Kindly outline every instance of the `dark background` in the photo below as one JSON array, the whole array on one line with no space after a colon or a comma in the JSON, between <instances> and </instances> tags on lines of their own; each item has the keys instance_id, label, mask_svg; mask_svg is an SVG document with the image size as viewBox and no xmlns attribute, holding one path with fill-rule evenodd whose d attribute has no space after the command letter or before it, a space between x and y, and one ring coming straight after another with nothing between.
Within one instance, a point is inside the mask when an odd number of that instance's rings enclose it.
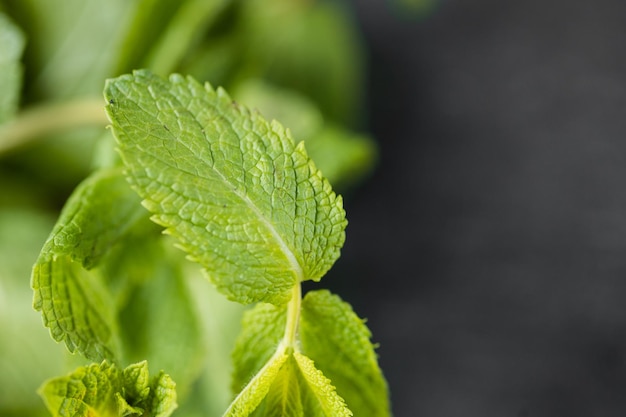
<instances>
[{"instance_id":1,"label":"dark background","mask_svg":"<svg viewBox=\"0 0 626 417\"><path fill-rule=\"evenodd\" d=\"M345 203L350 223L343 255L328 282L353 305L359 314L367 317L390 388L395 416L456 417L490 416L535 417L583 416L620 417L626 416L626 281L626 3L618 0L532 0L522 1L480 0L445 0L428 16L419 18L393 8L389 1L353 0L357 21L364 35L369 59L367 125L380 144L381 159L376 173Z\"/></svg>"}]
</instances>

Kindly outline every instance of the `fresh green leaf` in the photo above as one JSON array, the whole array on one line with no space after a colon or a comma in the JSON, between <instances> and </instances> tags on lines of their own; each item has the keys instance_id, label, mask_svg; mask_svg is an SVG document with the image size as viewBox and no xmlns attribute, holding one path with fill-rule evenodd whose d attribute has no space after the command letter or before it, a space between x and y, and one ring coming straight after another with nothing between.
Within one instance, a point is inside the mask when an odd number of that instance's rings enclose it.
<instances>
[{"instance_id":1,"label":"fresh green leaf","mask_svg":"<svg viewBox=\"0 0 626 417\"><path fill-rule=\"evenodd\" d=\"M175 384L168 375L161 373L149 381L147 373L147 366L145 362L132 365L123 370L105 361L99 364L93 364L79 368L67 376L52 379L48 381L40 388L39 393L53 417L107 417L111 416L150 415L156 417L169 417L176 407L176 397Z\"/></svg>"},{"instance_id":2,"label":"fresh green leaf","mask_svg":"<svg viewBox=\"0 0 626 417\"><path fill-rule=\"evenodd\" d=\"M274 354L259 372L255 375L244 389L238 395L224 414L224 417L245 417L250 415L258 406L265 397L270 389L273 383L289 356L282 348Z\"/></svg>"},{"instance_id":3,"label":"fresh green leaf","mask_svg":"<svg viewBox=\"0 0 626 417\"><path fill-rule=\"evenodd\" d=\"M251 379L230 408L238 410L236 416L270 417L283 415L320 417L329 416L348 416L352 415L330 381L314 366L313 361L299 351L301 346L297 340L291 341L288 331L291 314L300 315L292 307L300 308L300 293L296 291L297 298L291 300L288 306L276 306L262 303L245 313L242 325L242 331L233 354L235 369L233 377L233 387L236 393L241 386ZM271 362L285 353L289 356L282 364L276 374L271 374L271 379L264 375L266 369L272 367ZM269 388L262 388L264 393L261 397L243 393L252 389L259 389L257 379L269 384ZM327 331L337 331L332 326ZM334 336L316 335L321 338Z\"/></svg>"},{"instance_id":4,"label":"fresh green leaf","mask_svg":"<svg viewBox=\"0 0 626 417\"><path fill-rule=\"evenodd\" d=\"M308 356L314 359L317 367L330 379L355 415L362 417L382 417L390 415L387 386L378 364L374 348L370 341L371 333L364 323L353 311L351 307L337 296L325 290L308 292L303 301L300 326L300 335L302 351Z\"/></svg>"},{"instance_id":5,"label":"fresh green leaf","mask_svg":"<svg viewBox=\"0 0 626 417\"><path fill-rule=\"evenodd\" d=\"M169 417L177 407L176 394L176 385L169 375L165 374L164 372L160 372L153 380L150 386L150 394L147 402L149 414L155 417Z\"/></svg>"},{"instance_id":6,"label":"fresh green leaf","mask_svg":"<svg viewBox=\"0 0 626 417\"><path fill-rule=\"evenodd\" d=\"M280 370L265 399L255 411L252 416L279 417L286 416L295 417L305 417L300 384L302 384L294 357L291 355Z\"/></svg>"},{"instance_id":7,"label":"fresh green leaf","mask_svg":"<svg viewBox=\"0 0 626 417\"><path fill-rule=\"evenodd\" d=\"M0 49L0 124L4 123L12 117L17 110L22 82L22 70L20 62L25 43L24 36L18 28L4 13L0 13Z\"/></svg>"},{"instance_id":8,"label":"fresh green leaf","mask_svg":"<svg viewBox=\"0 0 626 417\"><path fill-rule=\"evenodd\" d=\"M117 333L111 296L100 276L87 269L95 266L107 250L117 242L131 226L145 215L137 199L125 182L119 170L102 171L84 181L69 199L51 235L45 244L33 269L32 282L35 309L41 312L46 326L55 340L64 341L71 352L77 351L95 362L104 359L115 361L119 358Z\"/></svg>"},{"instance_id":9,"label":"fresh green leaf","mask_svg":"<svg viewBox=\"0 0 626 417\"><path fill-rule=\"evenodd\" d=\"M336 392L329 379L325 377L323 373L315 367L314 362L306 356L296 351L293 355L304 378L308 386L309 390L302 390L306 396L303 400L306 416L335 417L349 417L353 415L351 411L347 408L344 400Z\"/></svg>"},{"instance_id":10,"label":"fresh green leaf","mask_svg":"<svg viewBox=\"0 0 626 417\"><path fill-rule=\"evenodd\" d=\"M103 361L101 364L94 364L79 368L68 376L53 379L48 381L40 388L39 393L45 402L48 409L53 416L89 417L94 416L117 416L117 402L115 394L122 391L120 372L115 366Z\"/></svg>"},{"instance_id":11,"label":"fresh green leaf","mask_svg":"<svg viewBox=\"0 0 626 417\"><path fill-rule=\"evenodd\" d=\"M297 417L346 417L353 416L344 401L336 392L329 379L324 376L315 366L312 360L299 352L287 348L283 345L279 345L276 351L267 363L236 398L224 416L241 417L251 416L256 417L280 417L284 416Z\"/></svg>"},{"instance_id":12,"label":"fresh green leaf","mask_svg":"<svg viewBox=\"0 0 626 417\"><path fill-rule=\"evenodd\" d=\"M344 241L345 216L341 198L335 194L308 156L302 144L296 146L288 132L277 122L268 123L259 115L233 102L223 90L201 85L192 79L174 75L166 82L145 70L107 81L105 92L108 114L133 186L144 200L144 205L155 214L153 219L178 239L191 258L202 265L220 290L232 299L244 303L264 301L280 304L289 300L291 290L298 282L309 279L319 280L337 259Z\"/></svg>"}]
</instances>

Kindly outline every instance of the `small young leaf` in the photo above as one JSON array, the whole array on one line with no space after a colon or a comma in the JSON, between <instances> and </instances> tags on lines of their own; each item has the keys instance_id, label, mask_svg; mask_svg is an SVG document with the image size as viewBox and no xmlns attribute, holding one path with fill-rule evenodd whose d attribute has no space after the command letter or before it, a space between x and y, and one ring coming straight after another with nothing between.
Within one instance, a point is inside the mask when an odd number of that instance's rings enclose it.
<instances>
[{"instance_id":1,"label":"small young leaf","mask_svg":"<svg viewBox=\"0 0 626 417\"><path fill-rule=\"evenodd\" d=\"M9 19L5 14L0 13L0 49L0 125L10 119L17 110L22 81L22 69L20 63L20 59L24 48L25 42L24 37L21 32Z\"/></svg>"},{"instance_id":2,"label":"small young leaf","mask_svg":"<svg viewBox=\"0 0 626 417\"><path fill-rule=\"evenodd\" d=\"M48 381L38 390L51 414L55 417L96 417L146 415L157 417L169 417L176 407L176 398L175 385L169 376L162 372L148 382L147 366L146 362L131 365L122 371L114 365L105 362L79 368L67 376L52 379Z\"/></svg>"},{"instance_id":3,"label":"small young leaf","mask_svg":"<svg viewBox=\"0 0 626 417\"><path fill-rule=\"evenodd\" d=\"M308 292L304 299L302 306L300 335L302 350L306 355L314 359L317 367L330 379L337 389L338 394L345 399L350 409L359 417L384 417L390 415L387 386L378 364L374 348L370 341L371 333L364 323L353 311L351 307L337 296L325 290Z\"/></svg>"},{"instance_id":4,"label":"small young leaf","mask_svg":"<svg viewBox=\"0 0 626 417\"><path fill-rule=\"evenodd\" d=\"M150 386L150 394L147 403L149 413L148 415L156 417L169 417L177 407L176 385L169 375L165 374L164 372L160 372L153 380Z\"/></svg>"},{"instance_id":5,"label":"small young leaf","mask_svg":"<svg viewBox=\"0 0 626 417\"><path fill-rule=\"evenodd\" d=\"M275 381L263 402L255 411L254 416L277 417L289 416L292 417L305 417L302 400L301 387L301 382L298 374L297 365L292 354L281 369Z\"/></svg>"},{"instance_id":6,"label":"small young leaf","mask_svg":"<svg viewBox=\"0 0 626 417\"><path fill-rule=\"evenodd\" d=\"M252 416L257 417L348 417L353 416L344 401L336 392L330 381L315 367L313 361L304 355L296 351L290 351L271 381L268 377L264 379L269 386L263 389L263 397L255 396L253 401L249 400L240 394L233 404L238 403L238 408L243 411L239 414L231 414L240 417ZM264 370L270 367L276 356L280 354L281 346L277 352L253 381L263 375ZM251 389L251 383L244 391Z\"/></svg>"},{"instance_id":7,"label":"small young leaf","mask_svg":"<svg viewBox=\"0 0 626 417\"><path fill-rule=\"evenodd\" d=\"M345 238L344 231L346 224L341 198L335 194L308 156L302 144L296 146L289 133L277 122L268 123L259 115L233 102L223 90L201 85L192 79L173 74L167 82L146 71L137 71L132 75L127 75L108 81L105 88L108 112L131 183L144 200L144 205L154 214L154 219L176 237L192 259L200 263L220 290L232 299L244 303L263 301L279 304L288 302L293 285L308 279L319 280L337 259Z\"/></svg>"},{"instance_id":8,"label":"small young leaf","mask_svg":"<svg viewBox=\"0 0 626 417\"><path fill-rule=\"evenodd\" d=\"M228 409L224 414L224 417L245 417L251 414L265 398L281 369L287 360L289 356L283 349L277 351L265 365L239 394L231 404Z\"/></svg>"},{"instance_id":9,"label":"small young leaf","mask_svg":"<svg viewBox=\"0 0 626 417\"><path fill-rule=\"evenodd\" d=\"M112 300L109 292L98 275L89 271L114 244L119 241L127 230L146 214L136 196L129 188L119 170L104 170L94 175L83 182L75 191L67 202L55 227L43 248L32 272L32 287L34 291L34 308L42 313L44 323L55 340L64 341L71 352L77 351L93 361L107 360L118 361L118 342Z\"/></svg>"},{"instance_id":10,"label":"small young leaf","mask_svg":"<svg viewBox=\"0 0 626 417\"><path fill-rule=\"evenodd\" d=\"M336 392L329 379L325 377L323 373L316 368L312 360L306 356L298 352L294 352L294 356L300 370L308 386L309 390L303 391L309 395L303 401L307 410L304 414L308 416L331 417L349 417L353 415L351 411L346 406L345 402Z\"/></svg>"},{"instance_id":11,"label":"small young leaf","mask_svg":"<svg viewBox=\"0 0 626 417\"><path fill-rule=\"evenodd\" d=\"M120 371L115 366L103 361L101 364L94 364L79 368L68 376L53 379L48 381L40 388L39 393L53 417L66 417L117 416L117 403L116 393L121 392L122 388Z\"/></svg>"}]
</instances>

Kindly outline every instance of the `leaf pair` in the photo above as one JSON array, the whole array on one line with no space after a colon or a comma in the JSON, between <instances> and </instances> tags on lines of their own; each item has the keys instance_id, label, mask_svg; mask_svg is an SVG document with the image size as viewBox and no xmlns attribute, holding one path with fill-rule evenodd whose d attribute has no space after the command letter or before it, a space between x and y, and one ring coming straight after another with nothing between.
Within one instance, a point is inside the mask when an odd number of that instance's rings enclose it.
<instances>
[{"instance_id":1,"label":"leaf pair","mask_svg":"<svg viewBox=\"0 0 626 417\"><path fill-rule=\"evenodd\" d=\"M349 305L327 290L309 292L302 301L299 334L299 341L291 351L285 346L282 333L286 323L286 308L261 303L244 315L243 328L233 353L235 368L233 387L235 393L245 386L244 392L263 390L265 398L254 405L253 409L259 406L253 414L242 406L229 416L270 416L274 415L297 416L339 416L354 412L357 416L371 417L388 415L387 387L377 362L373 346L369 341L371 334L361 319L354 313ZM235 403L243 401L240 394ZM282 414L275 410L285 410Z\"/></svg>"}]
</instances>

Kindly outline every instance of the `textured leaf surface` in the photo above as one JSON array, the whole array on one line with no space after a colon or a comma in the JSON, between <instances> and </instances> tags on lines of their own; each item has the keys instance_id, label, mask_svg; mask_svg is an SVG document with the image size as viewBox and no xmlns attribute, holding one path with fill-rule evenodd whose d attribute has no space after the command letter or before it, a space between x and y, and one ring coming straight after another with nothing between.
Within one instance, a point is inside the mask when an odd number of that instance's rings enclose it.
<instances>
[{"instance_id":1,"label":"textured leaf surface","mask_svg":"<svg viewBox=\"0 0 626 417\"><path fill-rule=\"evenodd\" d=\"M243 321L242 331L233 354L233 360L235 368L233 383L234 392L238 392L247 382L243 392L250 391L254 383L254 390L261 389L259 380L263 382L263 397L239 394L236 400L238 414L226 414L236 416L272 417L285 416L309 416L313 417L348 416L352 415L330 381L315 366L312 360L298 351L298 345L289 348L283 338L286 326L288 307L260 304L245 313ZM286 353L288 356L277 370L273 368L272 361ZM272 369L271 379L264 375L268 368ZM329 331L336 330L330 326Z\"/></svg>"},{"instance_id":2,"label":"textured leaf surface","mask_svg":"<svg viewBox=\"0 0 626 417\"><path fill-rule=\"evenodd\" d=\"M317 367L331 380L337 391L346 401L350 409L359 417L385 417L390 415L387 386L378 364L374 348L370 341L371 333L364 323L353 311L351 307L337 296L325 290L309 292L304 298L302 306L300 335L302 350L306 355L314 359Z\"/></svg>"},{"instance_id":3,"label":"textured leaf surface","mask_svg":"<svg viewBox=\"0 0 626 417\"><path fill-rule=\"evenodd\" d=\"M119 170L101 172L85 180L75 191L68 201L51 235L45 244L33 269L32 282L34 293L33 307L42 313L44 323L55 340L64 341L71 352L77 351L90 359L98 362L103 359L118 360L118 345L112 300L109 292L98 275L86 269L95 265L111 246L115 244L134 223L145 215L136 197L125 181Z\"/></svg>"},{"instance_id":4,"label":"textured leaf surface","mask_svg":"<svg viewBox=\"0 0 626 417\"><path fill-rule=\"evenodd\" d=\"M20 59L24 48L25 42L24 38L21 32L9 19L5 14L0 13L0 55L0 125L11 118L17 109L22 81L22 69L20 63Z\"/></svg>"},{"instance_id":5,"label":"textured leaf surface","mask_svg":"<svg viewBox=\"0 0 626 417\"><path fill-rule=\"evenodd\" d=\"M39 393L53 417L98 417L142 415L148 415L156 417L169 417L176 407L176 397L175 384L168 375L161 373L149 381L146 362L131 365L122 371L115 366L106 362L99 364L93 364L79 368L67 376L52 379L48 381L40 388Z\"/></svg>"},{"instance_id":6,"label":"textured leaf surface","mask_svg":"<svg viewBox=\"0 0 626 417\"><path fill-rule=\"evenodd\" d=\"M115 394L122 391L122 384L120 371L113 365L104 362L100 364L94 364L79 368L68 376L52 379L43 385L39 392L50 412L54 416L82 417L113 416L117 415L117 402Z\"/></svg>"},{"instance_id":7,"label":"textured leaf surface","mask_svg":"<svg viewBox=\"0 0 626 417\"><path fill-rule=\"evenodd\" d=\"M176 237L191 257L205 268L219 289L232 299L244 303L264 301L280 304L288 301L293 285L307 279L319 280L337 259L344 241L345 217L341 198L336 195L310 159L302 145L296 146L288 132L277 122L268 123L260 116L233 102L223 90L201 85L192 79L173 75L167 82L146 71L137 72L108 81L105 91L108 112L131 183L144 200L144 205L155 214L154 219Z\"/></svg>"},{"instance_id":8,"label":"textured leaf surface","mask_svg":"<svg viewBox=\"0 0 626 417\"><path fill-rule=\"evenodd\" d=\"M294 357L298 365L300 371L306 383L308 390L303 390L305 397L303 401L305 408L305 415L309 416L330 417L349 417L353 415L351 411L346 406L345 402L337 393L330 380L319 370L315 366L313 361L306 356L298 352L294 352Z\"/></svg>"},{"instance_id":9,"label":"textured leaf surface","mask_svg":"<svg viewBox=\"0 0 626 417\"><path fill-rule=\"evenodd\" d=\"M283 351L277 351L257 374L252 378L248 384L238 395L224 414L224 417L245 417L251 414L265 398L281 369L289 357L289 355Z\"/></svg>"}]
</instances>

